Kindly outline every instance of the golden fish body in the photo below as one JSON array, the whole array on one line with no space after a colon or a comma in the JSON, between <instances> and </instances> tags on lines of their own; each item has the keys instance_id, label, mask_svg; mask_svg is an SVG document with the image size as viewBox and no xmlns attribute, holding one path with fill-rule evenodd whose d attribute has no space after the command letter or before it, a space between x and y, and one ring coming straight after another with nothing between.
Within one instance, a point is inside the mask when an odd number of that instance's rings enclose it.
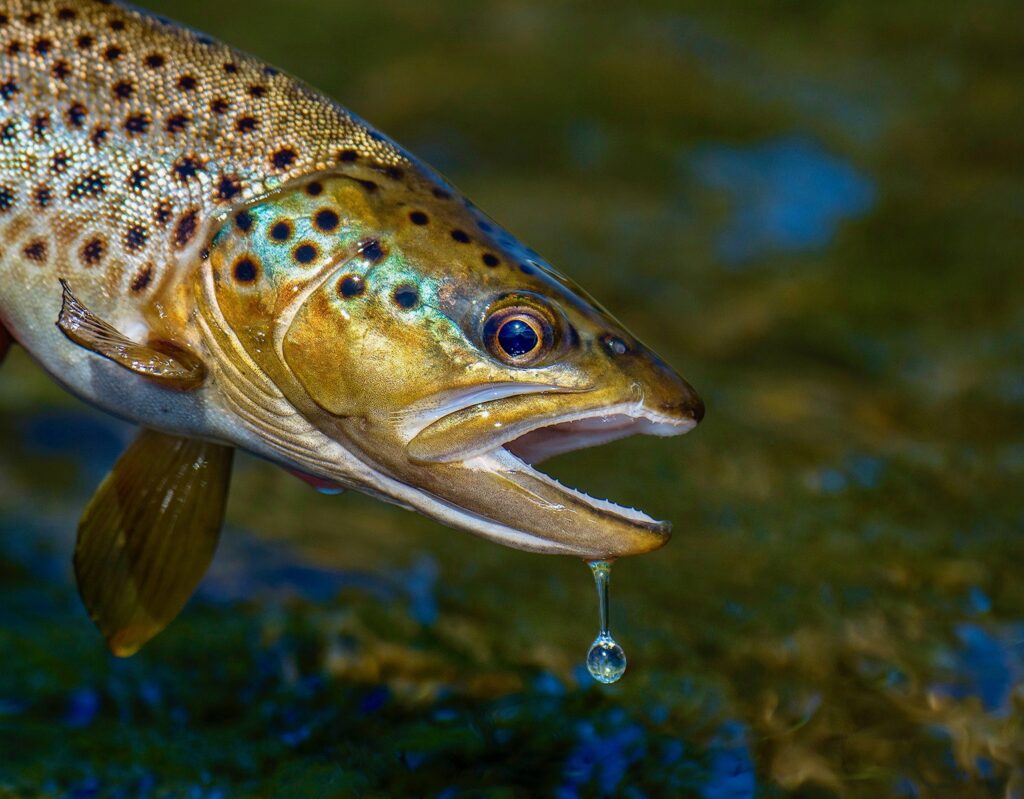
<instances>
[{"instance_id":1,"label":"golden fish body","mask_svg":"<svg viewBox=\"0 0 1024 799\"><path fill-rule=\"evenodd\" d=\"M510 546L603 559L648 551L667 541L668 526L645 515L561 486L531 466L544 457L639 432L673 436L694 427L704 410L692 388L583 292L475 208L445 181L342 107L276 70L194 32L119 5L95 0L6 0L0 3L0 245L0 323L52 376L81 398L150 429L104 483L83 520L75 566L87 605L117 651L128 654L173 617L212 556L230 470L230 448L241 447L324 484L356 488ZM166 543L171 531L203 530L200 562L175 556ZM171 571L180 590L153 594L149 589L158 571Z\"/></svg>"}]
</instances>

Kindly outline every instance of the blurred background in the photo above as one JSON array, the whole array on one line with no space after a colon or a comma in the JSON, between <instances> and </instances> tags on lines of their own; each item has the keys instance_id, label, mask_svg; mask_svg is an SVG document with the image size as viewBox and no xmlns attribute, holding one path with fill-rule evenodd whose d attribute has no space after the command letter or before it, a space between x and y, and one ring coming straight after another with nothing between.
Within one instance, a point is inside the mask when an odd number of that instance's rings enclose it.
<instances>
[{"instance_id":1,"label":"blurred background","mask_svg":"<svg viewBox=\"0 0 1024 799\"><path fill-rule=\"evenodd\" d=\"M78 513L133 431L67 397L16 349L0 373L0 797L586 797L1012 797L1024 793L1024 280L1024 4L902 3L481 0L291 0L143 0L143 4L250 51L322 88L446 174L485 210L591 291L700 389L709 407L705 423L682 440L635 439L555 459L549 470L565 481L675 521L675 538L665 550L617 564L612 577L613 628L631 663L619 685L596 686L582 664L598 625L592 581L582 562L510 551L360 496L324 497L266 463L240 460L220 552L196 599L163 635L128 662L110 658L76 597L69 565Z\"/></svg>"}]
</instances>

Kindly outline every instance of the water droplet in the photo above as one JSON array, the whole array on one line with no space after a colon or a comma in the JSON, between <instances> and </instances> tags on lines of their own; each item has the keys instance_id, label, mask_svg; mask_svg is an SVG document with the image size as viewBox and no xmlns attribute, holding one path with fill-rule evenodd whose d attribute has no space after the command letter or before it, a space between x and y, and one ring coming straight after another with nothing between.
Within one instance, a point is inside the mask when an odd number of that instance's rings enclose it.
<instances>
[{"instance_id":1,"label":"water droplet","mask_svg":"<svg viewBox=\"0 0 1024 799\"><path fill-rule=\"evenodd\" d=\"M614 639L610 634L600 633L594 641L588 653L587 660L587 668L592 677L597 681L606 684L617 682L626 670L627 662L624 650Z\"/></svg>"},{"instance_id":2,"label":"water droplet","mask_svg":"<svg viewBox=\"0 0 1024 799\"><path fill-rule=\"evenodd\" d=\"M606 684L615 683L626 671L627 661L624 650L615 640L609 631L609 586L611 563L606 561L593 561L589 563L593 574L598 597L600 620L600 630L588 653L587 660L588 671L596 681Z\"/></svg>"}]
</instances>

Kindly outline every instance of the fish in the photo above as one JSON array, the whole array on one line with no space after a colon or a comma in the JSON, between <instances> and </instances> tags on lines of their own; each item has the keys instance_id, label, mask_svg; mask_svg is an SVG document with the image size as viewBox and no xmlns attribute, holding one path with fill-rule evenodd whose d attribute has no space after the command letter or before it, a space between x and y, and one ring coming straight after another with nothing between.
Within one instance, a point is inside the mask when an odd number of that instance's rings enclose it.
<instances>
[{"instance_id":1,"label":"fish","mask_svg":"<svg viewBox=\"0 0 1024 799\"><path fill-rule=\"evenodd\" d=\"M675 436L691 430L704 416L704 405L692 386L575 283L471 203L443 177L353 113L295 78L202 33L133 7L106 0L1 0L0 21L0 359L15 342L70 394L141 429L100 485L80 520L73 562L80 596L114 655L130 656L174 620L202 578L217 548L236 449L276 464L324 491L357 490L506 546L534 552L606 560L653 551L669 539L670 524L562 484L535 467L545 458L633 435Z\"/></svg>"}]
</instances>

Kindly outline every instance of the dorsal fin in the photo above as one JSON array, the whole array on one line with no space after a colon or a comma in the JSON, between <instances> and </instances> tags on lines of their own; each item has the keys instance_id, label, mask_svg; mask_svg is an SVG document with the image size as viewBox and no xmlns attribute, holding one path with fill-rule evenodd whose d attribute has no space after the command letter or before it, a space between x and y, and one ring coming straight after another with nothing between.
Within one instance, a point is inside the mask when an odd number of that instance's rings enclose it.
<instances>
[{"instance_id":1,"label":"dorsal fin","mask_svg":"<svg viewBox=\"0 0 1024 799\"><path fill-rule=\"evenodd\" d=\"M183 348L168 342L141 344L130 339L85 307L71 290L67 281L62 279L63 301L57 324L66 337L75 343L137 374L169 387L185 390L193 389L202 383L206 374L205 366L196 356Z\"/></svg>"},{"instance_id":2,"label":"dorsal fin","mask_svg":"<svg viewBox=\"0 0 1024 799\"><path fill-rule=\"evenodd\" d=\"M90 502L80 523L73 563L80 593L89 615L106 638L111 650L118 656L131 656L177 616L208 569L218 543L226 502L234 449L221 445L162 434L145 428L112 468Z\"/></svg>"}]
</instances>

